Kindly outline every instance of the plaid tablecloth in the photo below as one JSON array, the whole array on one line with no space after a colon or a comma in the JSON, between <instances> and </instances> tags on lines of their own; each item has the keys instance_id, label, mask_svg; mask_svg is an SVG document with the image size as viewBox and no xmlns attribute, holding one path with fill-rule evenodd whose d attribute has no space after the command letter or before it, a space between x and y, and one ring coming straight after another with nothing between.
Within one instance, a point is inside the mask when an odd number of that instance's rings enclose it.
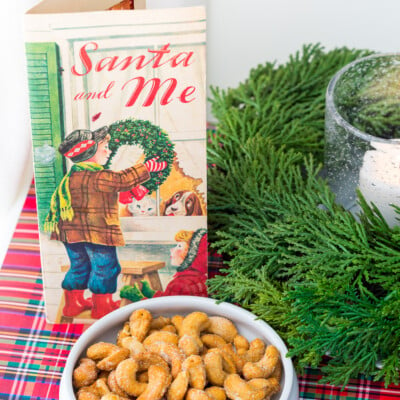
<instances>
[{"instance_id":1,"label":"plaid tablecloth","mask_svg":"<svg viewBox=\"0 0 400 400\"><path fill-rule=\"evenodd\" d=\"M33 186L29 192L0 273L0 400L37 400L58 399L59 382L71 347L85 329L84 325L70 324L49 324L45 320L42 280L40 265L35 193ZM300 399L364 399L379 400L400 399L400 386L391 386L387 388L380 382L375 382L365 379L354 380L342 391L337 387L318 384L320 372L314 369L308 369L305 375L299 377L300 391ZM211 271L217 270L220 264L217 258L210 260Z\"/></svg>"}]
</instances>

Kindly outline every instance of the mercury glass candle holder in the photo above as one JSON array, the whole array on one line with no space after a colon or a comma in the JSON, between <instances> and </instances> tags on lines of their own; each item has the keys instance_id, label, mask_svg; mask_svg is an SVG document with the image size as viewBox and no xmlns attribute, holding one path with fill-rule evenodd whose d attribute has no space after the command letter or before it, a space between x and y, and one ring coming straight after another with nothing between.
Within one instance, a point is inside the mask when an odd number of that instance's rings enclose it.
<instances>
[{"instance_id":1,"label":"mercury glass candle holder","mask_svg":"<svg viewBox=\"0 0 400 400\"><path fill-rule=\"evenodd\" d=\"M327 90L326 99L325 134L326 138L325 159L325 171L330 187L336 195L336 201L352 212L358 212L356 189L359 189L368 202L376 205L390 226L399 225L398 215L392 205L400 206L400 54L377 54L358 59L343 68L331 79Z\"/></svg>"}]
</instances>

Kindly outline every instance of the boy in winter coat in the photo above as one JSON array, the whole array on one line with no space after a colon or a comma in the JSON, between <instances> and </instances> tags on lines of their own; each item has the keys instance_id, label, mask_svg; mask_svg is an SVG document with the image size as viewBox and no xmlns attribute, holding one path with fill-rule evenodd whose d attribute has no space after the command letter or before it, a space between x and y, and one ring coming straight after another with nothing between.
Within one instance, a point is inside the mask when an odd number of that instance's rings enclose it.
<instances>
[{"instance_id":1,"label":"boy in winter coat","mask_svg":"<svg viewBox=\"0 0 400 400\"><path fill-rule=\"evenodd\" d=\"M125 242L120 228L118 198L119 192L129 191L150 178L150 172L160 171L166 168L167 162L157 162L156 158L120 171L115 171L104 169L111 153L108 147L109 140L108 127L104 127L95 131L85 130L74 130L60 145L58 151L74 163L57 188L51 199L50 210L44 225L45 230L51 232L51 239L63 242L70 260L70 267L62 283L66 302L62 315L73 317L85 310L92 309L92 318L99 318L119 307L119 302L112 301L112 294L116 291L117 279L121 269L117 256L116 246L124 246ZM93 294L91 299L84 299L84 291L88 287Z\"/></svg>"}]
</instances>

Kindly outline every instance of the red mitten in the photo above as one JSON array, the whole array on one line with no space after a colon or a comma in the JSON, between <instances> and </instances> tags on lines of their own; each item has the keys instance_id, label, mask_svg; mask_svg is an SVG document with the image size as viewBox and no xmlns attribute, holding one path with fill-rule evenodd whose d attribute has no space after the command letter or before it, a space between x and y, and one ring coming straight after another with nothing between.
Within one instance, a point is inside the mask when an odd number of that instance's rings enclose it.
<instances>
[{"instance_id":1,"label":"red mitten","mask_svg":"<svg viewBox=\"0 0 400 400\"><path fill-rule=\"evenodd\" d=\"M127 204L132 203L132 195L131 191L127 191L125 192L120 192L119 195L119 202L123 204Z\"/></svg>"},{"instance_id":2,"label":"red mitten","mask_svg":"<svg viewBox=\"0 0 400 400\"><path fill-rule=\"evenodd\" d=\"M158 162L157 161L159 157L156 157L147 161L146 161L144 165L145 165L149 172L157 172L163 170L167 167L167 163L166 161Z\"/></svg>"},{"instance_id":3,"label":"red mitten","mask_svg":"<svg viewBox=\"0 0 400 400\"><path fill-rule=\"evenodd\" d=\"M141 200L149 191L147 188L141 185L134 187L131 191L132 195L134 196L136 200Z\"/></svg>"}]
</instances>

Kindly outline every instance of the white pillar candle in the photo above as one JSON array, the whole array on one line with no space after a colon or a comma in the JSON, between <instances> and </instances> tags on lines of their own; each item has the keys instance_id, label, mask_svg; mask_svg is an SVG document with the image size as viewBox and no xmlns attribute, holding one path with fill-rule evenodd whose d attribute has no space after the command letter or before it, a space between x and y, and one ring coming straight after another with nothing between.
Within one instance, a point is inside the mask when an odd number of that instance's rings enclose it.
<instances>
[{"instance_id":1,"label":"white pillar candle","mask_svg":"<svg viewBox=\"0 0 400 400\"><path fill-rule=\"evenodd\" d=\"M359 182L359 188L368 203L374 203L380 211L390 227L400 224L400 217L391 205L400 206L400 144L389 144L377 142L373 142L372 145L376 150L367 151L364 155L362 167L360 171Z\"/></svg>"}]
</instances>

